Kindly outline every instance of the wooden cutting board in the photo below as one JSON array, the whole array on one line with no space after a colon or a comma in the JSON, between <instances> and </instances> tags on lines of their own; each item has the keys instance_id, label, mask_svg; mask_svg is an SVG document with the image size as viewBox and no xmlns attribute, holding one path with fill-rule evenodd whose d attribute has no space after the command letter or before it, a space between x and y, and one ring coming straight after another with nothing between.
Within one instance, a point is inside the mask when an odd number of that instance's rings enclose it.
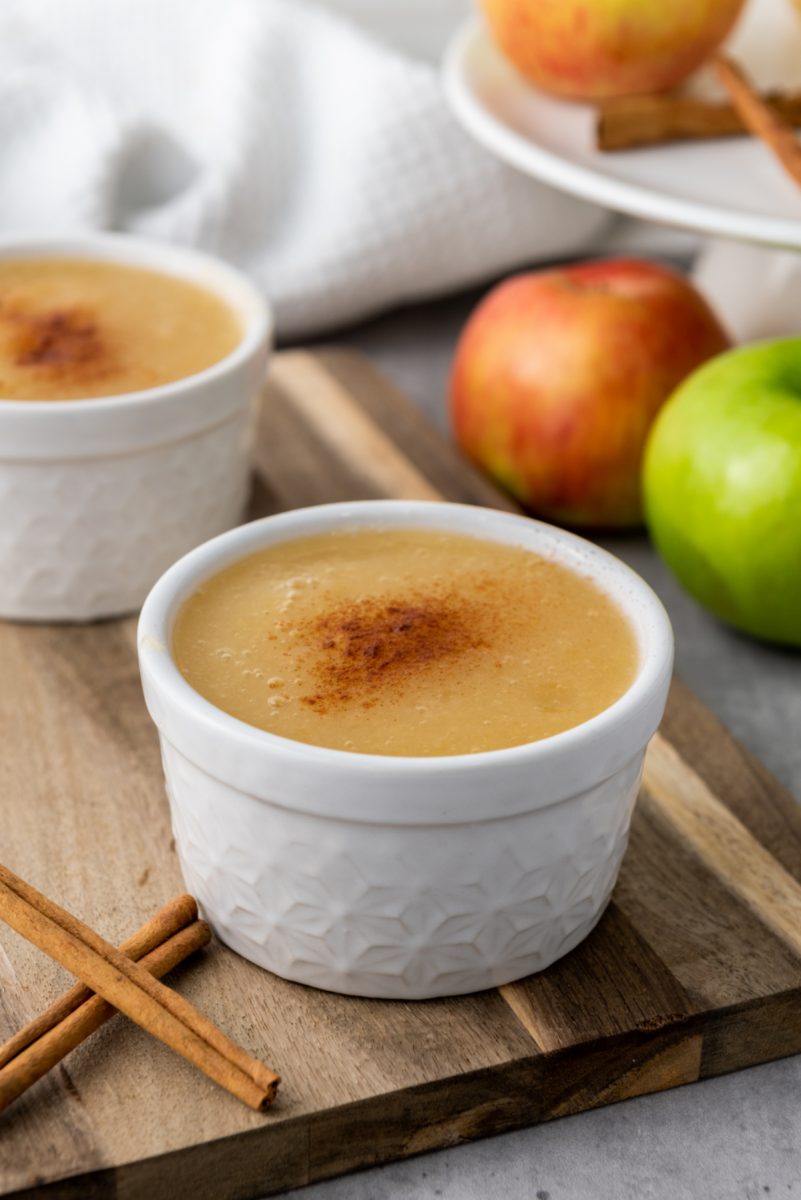
<instances>
[{"instance_id":1,"label":"wooden cutting board","mask_svg":"<svg viewBox=\"0 0 801 1200\"><path fill-rule=\"evenodd\" d=\"M279 1069L284 1079L279 1102L269 1116L257 1116L119 1016L0 1117L0 1195L32 1198L218 1200L262 1196L356 1169L694 1081L801 1051L801 813L792 798L685 687L676 683L661 735L653 743L620 882L600 926L581 947L538 977L473 997L417 1003L365 1001L318 992L274 978L218 945L172 975L172 983L250 1050ZM0 713L2 785L0 859L113 940L121 940L181 887L161 777L157 739L141 700L133 619L78 627L0 625ZM350 354L328 351L277 355L263 409L256 459L253 515L299 505L359 497L436 497L509 507L365 361ZM0 1040L47 1003L69 982L63 971L5 928L0 931Z\"/></svg>"}]
</instances>

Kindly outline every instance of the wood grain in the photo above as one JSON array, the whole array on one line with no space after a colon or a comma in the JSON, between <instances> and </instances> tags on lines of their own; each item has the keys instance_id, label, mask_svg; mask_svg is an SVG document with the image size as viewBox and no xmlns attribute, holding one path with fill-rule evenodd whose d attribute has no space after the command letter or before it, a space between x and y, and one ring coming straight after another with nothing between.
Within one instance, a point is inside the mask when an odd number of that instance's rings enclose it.
<instances>
[{"instance_id":1,"label":"wood grain","mask_svg":"<svg viewBox=\"0 0 801 1200\"><path fill-rule=\"evenodd\" d=\"M278 389L290 389L294 411L304 424L316 428L327 456L346 464L360 482L364 491L383 491L410 499L429 500L442 498L440 492L370 417L340 381L312 356L301 352L289 353L277 359L273 369L273 380Z\"/></svg>"},{"instance_id":2,"label":"wood grain","mask_svg":"<svg viewBox=\"0 0 801 1200\"><path fill-rule=\"evenodd\" d=\"M548 1052L573 1047L637 1030L649 1032L683 1022L697 1007L663 962L613 901L600 925L580 953L568 955L547 971L523 981L503 987L499 990L542 1051Z\"/></svg>"},{"instance_id":3,"label":"wood grain","mask_svg":"<svg viewBox=\"0 0 801 1200\"><path fill-rule=\"evenodd\" d=\"M675 748L658 733L649 747L644 774L644 784L651 802L659 806L680 837L728 890L750 909L763 925L779 937L795 955L801 956L801 886L759 842L681 757Z\"/></svg>"},{"instance_id":4,"label":"wood grain","mask_svg":"<svg viewBox=\"0 0 801 1200\"><path fill-rule=\"evenodd\" d=\"M588 941L545 973L491 993L416 1004L363 1001L313 991L270 976L218 945L174 974L175 987L257 1057L267 1057L284 1076L283 1094L269 1117L251 1113L125 1020L112 1021L0 1118L0 1195L63 1200L241 1199L270 1194L347 1171L675 1086L801 1050L801 947L795 921L801 881L801 815L793 799L684 687L676 682L633 822L630 847L612 903ZM141 699L134 649L134 622L129 620L82 627L0 625L0 720L7 819L0 823L0 859L115 942L182 887L163 789L157 740ZM329 349L278 355L260 417L251 517L306 504L370 496L438 496L511 509L513 503L468 466L403 397L357 356ZM17 935L0 930L0 1041L52 999L72 980Z\"/></svg>"}]
</instances>

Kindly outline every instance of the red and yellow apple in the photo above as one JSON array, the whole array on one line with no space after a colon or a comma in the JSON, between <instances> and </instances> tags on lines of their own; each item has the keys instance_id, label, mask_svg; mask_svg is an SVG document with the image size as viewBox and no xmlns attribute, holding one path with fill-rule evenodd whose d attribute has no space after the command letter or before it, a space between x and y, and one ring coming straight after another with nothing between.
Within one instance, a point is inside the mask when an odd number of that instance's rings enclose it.
<instances>
[{"instance_id":1,"label":"red and yellow apple","mask_svg":"<svg viewBox=\"0 0 801 1200\"><path fill-rule=\"evenodd\" d=\"M660 91L677 86L722 43L742 9L744 0L480 0L490 31L500 50L522 74L544 90L564 97L589 100L636 93Z\"/></svg>"},{"instance_id":2,"label":"red and yellow apple","mask_svg":"<svg viewBox=\"0 0 801 1200\"><path fill-rule=\"evenodd\" d=\"M533 512L560 523L586 527L626 527L642 522L640 472L646 437L657 412L676 387L695 367L728 347L728 338L708 305L688 281L663 265L621 258L521 274L495 287L476 308L460 336L451 370L450 391L451 418L457 441L466 454Z\"/></svg>"}]
</instances>

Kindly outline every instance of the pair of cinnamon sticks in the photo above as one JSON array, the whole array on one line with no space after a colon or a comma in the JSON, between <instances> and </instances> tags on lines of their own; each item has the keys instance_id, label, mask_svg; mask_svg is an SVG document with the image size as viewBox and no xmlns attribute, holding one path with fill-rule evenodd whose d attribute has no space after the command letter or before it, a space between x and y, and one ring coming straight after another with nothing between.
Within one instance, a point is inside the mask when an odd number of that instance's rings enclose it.
<instances>
[{"instance_id":1,"label":"pair of cinnamon sticks","mask_svg":"<svg viewBox=\"0 0 801 1200\"><path fill-rule=\"evenodd\" d=\"M801 183L801 149L793 128L801 124L801 91L787 94L776 92L760 95L739 65L723 55L717 55L712 62L718 79L728 94L729 102L711 102L679 93L625 97L605 102L600 108L596 133L598 148L604 151L615 151L687 139L711 138L750 132L760 138L774 153L787 171L797 182Z\"/></svg>"},{"instance_id":2,"label":"pair of cinnamon sticks","mask_svg":"<svg viewBox=\"0 0 801 1200\"><path fill-rule=\"evenodd\" d=\"M274 1097L281 1077L241 1049L180 995L159 982L160 977L188 956L208 943L211 934L205 922L198 920L197 905L191 896L183 895L170 902L118 949L5 867L0 864L0 918L82 980L84 986L78 984L0 1047L0 1112L118 1010L188 1060L254 1109L264 1112Z\"/></svg>"}]
</instances>

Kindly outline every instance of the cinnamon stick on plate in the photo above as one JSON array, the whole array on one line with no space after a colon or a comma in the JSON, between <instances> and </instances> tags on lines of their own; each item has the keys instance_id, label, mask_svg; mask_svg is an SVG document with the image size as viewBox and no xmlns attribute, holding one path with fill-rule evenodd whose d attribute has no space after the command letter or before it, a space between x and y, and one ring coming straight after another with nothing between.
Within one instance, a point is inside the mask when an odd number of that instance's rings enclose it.
<instances>
[{"instance_id":1,"label":"cinnamon stick on plate","mask_svg":"<svg viewBox=\"0 0 801 1200\"><path fill-rule=\"evenodd\" d=\"M92 988L96 993L253 1108L263 1112L273 1100L281 1077L235 1044L190 1003L154 978L142 964L131 961L126 955L8 869L0 865L0 917Z\"/></svg>"},{"instance_id":2,"label":"cinnamon stick on plate","mask_svg":"<svg viewBox=\"0 0 801 1200\"><path fill-rule=\"evenodd\" d=\"M597 146L602 151L616 151L668 143L673 141L706 139L744 134L750 131L734 105L725 101L713 102L676 92L620 97L603 101L599 108L596 131ZM763 94L763 103L790 124L801 125L801 91L785 93L773 91Z\"/></svg>"},{"instance_id":3,"label":"cinnamon stick on plate","mask_svg":"<svg viewBox=\"0 0 801 1200\"><path fill-rule=\"evenodd\" d=\"M753 86L742 68L732 60L721 55L715 55L713 62L718 79L728 92L731 101L747 128L758 137L771 149L787 172L797 183L801 184L801 145L791 125L765 102Z\"/></svg>"},{"instance_id":4,"label":"cinnamon stick on plate","mask_svg":"<svg viewBox=\"0 0 801 1200\"><path fill-rule=\"evenodd\" d=\"M0 1047L0 1112L115 1014L117 1009L78 983ZM181 895L165 906L120 948L128 957L140 961L153 976L161 977L187 957L207 944L210 939L210 931L205 922L197 920L197 904L190 895Z\"/></svg>"}]
</instances>

